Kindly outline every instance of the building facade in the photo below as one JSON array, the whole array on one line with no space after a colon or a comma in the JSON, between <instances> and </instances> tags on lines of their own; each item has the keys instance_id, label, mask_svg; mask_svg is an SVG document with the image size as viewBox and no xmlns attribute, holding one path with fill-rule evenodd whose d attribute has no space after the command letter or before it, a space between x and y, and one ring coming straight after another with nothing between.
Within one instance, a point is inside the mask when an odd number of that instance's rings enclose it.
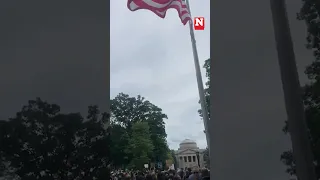
<instances>
[{"instance_id":1,"label":"building facade","mask_svg":"<svg viewBox=\"0 0 320 180\"><path fill-rule=\"evenodd\" d=\"M204 149L199 149L199 148L196 143L196 142L189 139L186 139L179 144L179 149L175 151L176 161L177 161L176 165L179 166L175 168L184 168L182 169L189 168L198 167L203 168L205 165L204 158L203 160L203 155Z\"/></svg>"}]
</instances>

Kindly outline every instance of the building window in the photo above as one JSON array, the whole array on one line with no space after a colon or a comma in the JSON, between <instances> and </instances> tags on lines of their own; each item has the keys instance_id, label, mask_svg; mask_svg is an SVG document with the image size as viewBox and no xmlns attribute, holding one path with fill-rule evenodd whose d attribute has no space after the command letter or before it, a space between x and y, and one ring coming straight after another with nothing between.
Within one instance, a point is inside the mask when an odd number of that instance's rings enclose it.
<instances>
[{"instance_id":1,"label":"building window","mask_svg":"<svg viewBox=\"0 0 320 180\"><path fill-rule=\"evenodd\" d=\"M188 156L188 162L191 162L191 156Z\"/></svg>"},{"instance_id":2,"label":"building window","mask_svg":"<svg viewBox=\"0 0 320 180\"><path fill-rule=\"evenodd\" d=\"M182 161L182 156L180 156L180 161Z\"/></svg>"},{"instance_id":3,"label":"building window","mask_svg":"<svg viewBox=\"0 0 320 180\"><path fill-rule=\"evenodd\" d=\"M187 162L187 158L188 157L184 156L184 161Z\"/></svg>"},{"instance_id":4,"label":"building window","mask_svg":"<svg viewBox=\"0 0 320 180\"><path fill-rule=\"evenodd\" d=\"M193 162L196 162L196 158L197 157L193 156Z\"/></svg>"}]
</instances>

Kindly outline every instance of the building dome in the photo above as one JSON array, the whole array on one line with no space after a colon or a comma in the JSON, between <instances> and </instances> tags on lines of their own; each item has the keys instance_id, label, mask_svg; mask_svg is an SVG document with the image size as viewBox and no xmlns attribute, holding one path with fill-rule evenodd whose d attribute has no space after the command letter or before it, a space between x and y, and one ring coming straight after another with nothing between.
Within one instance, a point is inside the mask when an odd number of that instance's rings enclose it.
<instances>
[{"instance_id":1,"label":"building dome","mask_svg":"<svg viewBox=\"0 0 320 180\"><path fill-rule=\"evenodd\" d=\"M188 139L183 140L180 144L180 148L178 149L198 149L197 145L195 141Z\"/></svg>"}]
</instances>

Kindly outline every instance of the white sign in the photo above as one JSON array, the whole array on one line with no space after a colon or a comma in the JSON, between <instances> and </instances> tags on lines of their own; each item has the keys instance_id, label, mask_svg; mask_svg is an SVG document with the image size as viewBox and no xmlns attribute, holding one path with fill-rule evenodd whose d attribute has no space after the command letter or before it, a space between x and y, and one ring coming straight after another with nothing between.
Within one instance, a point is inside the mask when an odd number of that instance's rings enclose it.
<instances>
[{"instance_id":1,"label":"white sign","mask_svg":"<svg viewBox=\"0 0 320 180\"><path fill-rule=\"evenodd\" d=\"M144 164L144 166L147 170L148 167L148 164Z\"/></svg>"}]
</instances>

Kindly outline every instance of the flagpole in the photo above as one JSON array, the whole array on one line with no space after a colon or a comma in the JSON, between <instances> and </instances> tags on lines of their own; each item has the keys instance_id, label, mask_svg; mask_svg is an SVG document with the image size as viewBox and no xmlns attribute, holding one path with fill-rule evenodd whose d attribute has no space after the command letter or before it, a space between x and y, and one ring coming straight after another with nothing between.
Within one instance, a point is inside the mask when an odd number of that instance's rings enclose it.
<instances>
[{"instance_id":1,"label":"flagpole","mask_svg":"<svg viewBox=\"0 0 320 180\"><path fill-rule=\"evenodd\" d=\"M199 93L201 106L202 113L204 124L205 131L208 149L209 149L209 157L210 155L210 134L208 126L209 120L208 112L207 107L207 103L206 103L204 90L202 78L201 73L200 66L197 49L196 44L196 42L193 28L193 24L192 20L190 21L189 22L190 34L192 45L193 54L194 58L195 67L196 75L198 86ZM190 7L189 2L190 1L186 0L186 2L189 12L189 13L192 18Z\"/></svg>"},{"instance_id":2,"label":"flagpole","mask_svg":"<svg viewBox=\"0 0 320 180\"><path fill-rule=\"evenodd\" d=\"M316 180L316 177L313 160L313 156L308 136L308 132L304 115L304 109L301 97L302 96L298 73L296 65L294 51L286 9L285 0L270 0L270 4L272 13L275 37L281 76L286 108L288 119L288 124L289 132L291 137L294 161L295 160L297 176L299 180Z\"/></svg>"}]
</instances>

